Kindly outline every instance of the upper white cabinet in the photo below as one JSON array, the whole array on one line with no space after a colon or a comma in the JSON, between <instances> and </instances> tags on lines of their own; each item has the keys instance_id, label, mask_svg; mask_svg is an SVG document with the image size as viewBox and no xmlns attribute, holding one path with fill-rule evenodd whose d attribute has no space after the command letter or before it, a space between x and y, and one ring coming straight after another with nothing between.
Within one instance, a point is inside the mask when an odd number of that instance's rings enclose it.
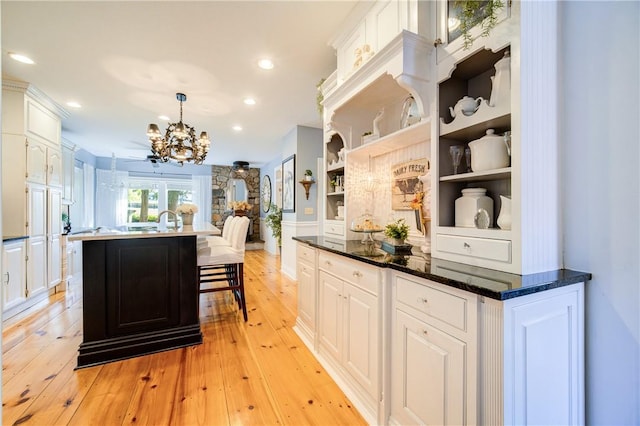
<instances>
[{"instance_id":1,"label":"upper white cabinet","mask_svg":"<svg viewBox=\"0 0 640 426\"><path fill-rule=\"evenodd\" d=\"M335 73L321 86L324 94L325 154L326 188L324 202L324 222L323 227L325 235L346 239L348 235L348 226L354 218L364 212L349 209L349 198L362 191L362 173L349 173L350 169L366 167L370 155L379 155L411 145L429 141L429 65L427 59L433 46L420 36L403 30L356 70L344 81L339 84Z\"/></svg>"},{"instance_id":2,"label":"upper white cabinet","mask_svg":"<svg viewBox=\"0 0 640 426\"><path fill-rule=\"evenodd\" d=\"M527 274L561 268L558 187L557 58L558 4L554 2L505 2L498 24L487 37L477 37L468 49L443 44L437 48L435 91L436 100L432 130L432 155L435 173L432 185L433 236L432 241L432 256L463 263L519 274ZM492 202L493 211L486 216L476 208L465 225L456 224L456 202L465 188L483 188ZM492 151L486 143L482 149L474 141L486 135L487 130L507 137L494 139L499 150ZM454 171L451 147L458 147L463 152L457 175ZM505 155L508 162L497 166L474 167L475 160L490 163ZM462 101L466 96L472 105L470 110L462 113ZM464 151L471 147L471 169L469 169ZM519 65L525 62L528 68L522 70ZM478 29L474 28L471 35L477 35Z\"/></svg>"},{"instance_id":3,"label":"upper white cabinet","mask_svg":"<svg viewBox=\"0 0 640 426\"><path fill-rule=\"evenodd\" d=\"M27 182L45 184L58 187L62 186L63 168L62 154L60 148L49 146L36 140L26 140L27 173Z\"/></svg>"}]
</instances>

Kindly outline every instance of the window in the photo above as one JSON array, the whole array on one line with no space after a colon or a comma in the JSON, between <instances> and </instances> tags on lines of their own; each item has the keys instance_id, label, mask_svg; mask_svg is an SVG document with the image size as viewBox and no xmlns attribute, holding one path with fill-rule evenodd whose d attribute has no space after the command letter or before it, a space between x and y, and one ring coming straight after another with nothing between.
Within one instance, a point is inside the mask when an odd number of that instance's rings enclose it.
<instances>
[{"instance_id":1,"label":"window","mask_svg":"<svg viewBox=\"0 0 640 426\"><path fill-rule=\"evenodd\" d=\"M135 228L139 228L147 226L154 226L158 219L159 213L165 210L170 210L175 211L176 207L183 203L192 203L193 199L192 182L183 180L170 180L166 179L161 181L155 179L138 177L129 179L129 186L127 194L127 223L129 227ZM161 221L165 224L169 224L173 222L173 217L168 218L164 215Z\"/></svg>"}]
</instances>

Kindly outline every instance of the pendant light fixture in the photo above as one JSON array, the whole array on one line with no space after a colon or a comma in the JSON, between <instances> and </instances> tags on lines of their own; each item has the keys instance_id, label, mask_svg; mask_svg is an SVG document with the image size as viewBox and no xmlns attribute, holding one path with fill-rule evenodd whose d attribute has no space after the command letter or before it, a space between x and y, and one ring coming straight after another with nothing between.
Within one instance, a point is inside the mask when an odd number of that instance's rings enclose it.
<instances>
[{"instance_id":1,"label":"pendant light fixture","mask_svg":"<svg viewBox=\"0 0 640 426\"><path fill-rule=\"evenodd\" d=\"M182 93L176 93L176 97L180 104L180 120L176 123L169 123L164 138L161 134L156 124L149 124L147 135L151 144L151 149L158 161L167 162L173 160L181 165L185 162L192 162L195 164L202 164L209 150L210 142L207 132L203 131L197 140L195 134L195 129L182 121L183 109L183 104L187 99L186 95Z\"/></svg>"}]
</instances>

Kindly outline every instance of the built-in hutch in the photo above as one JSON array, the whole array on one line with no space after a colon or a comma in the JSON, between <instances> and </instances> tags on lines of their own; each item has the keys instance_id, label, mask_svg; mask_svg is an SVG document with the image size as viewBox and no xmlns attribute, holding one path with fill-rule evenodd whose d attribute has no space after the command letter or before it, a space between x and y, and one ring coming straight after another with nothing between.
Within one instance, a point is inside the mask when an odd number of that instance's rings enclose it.
<instances>
[{"instance_id":1,"label":"built-in hutch","mask_svg":"<svg viewBox=\"0 0 640 426\"><path fill-rule=\"evenodd\" d=\"M556 111L558 6L556 2L506 2L489 37L480 37L480 28L471 29L473 44L465 49L461 38L448 42L449 2L381 1L370 3L361 20L335 40L338 68L323 84L325 140L322 229L318 237L298 237L299 313L295 329L370 424L584 424L584 313L583 286L589 275L561 270L557 196L557 128ZM389 176L392 164L424 157L430 161L430 256L422 253L397 257L375 253L363 253L360 234L350 231L351 222L367 210L384 226L391 209ZM503 166L472 172L463 155L458 173L454 173L449 147L466 147L491 129L509 145L509 162ZM474 218L474 226L456 226L455 206L463 188L485 188L493 203L493 214ZM479 104L475 110L463 115L456 104L466 95ZM504 198L511 201L510 224L499 219ZM394 217L405 217L408 212L394 211Z\"/></svg>"},{"instance_id":2,"label":"built-in hutch","mask_svg":"<svg viewBox=\"0 0 640 426\"><path fill-rule=\"evenodd\" d=\"M61 119L68 115L65 111L35 87L27 83L4 79L2 101L2 171L3 175L2 202L3 234L10 237L26 236L24 282L14 283L18 287L7 291L11 296L5 296L4 313L7 317L44 297L61 282L61 241L62 227L61 214L63 191L63 160L61 146ZM25 303L12 303L23 299Z\"/></svg>"}]
</instances>

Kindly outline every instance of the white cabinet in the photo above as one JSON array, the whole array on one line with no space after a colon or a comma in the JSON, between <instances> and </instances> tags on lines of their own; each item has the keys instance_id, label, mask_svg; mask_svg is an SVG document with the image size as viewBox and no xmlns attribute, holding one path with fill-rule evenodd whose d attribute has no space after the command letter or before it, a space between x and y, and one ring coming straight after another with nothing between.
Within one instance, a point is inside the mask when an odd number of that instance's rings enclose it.
<instances>
[{"instance_id":1,"label":"white cabinet","mask_svg":"<svg viewBox=\"0 0 640 426\"><path fill-rule=\"evenodd\" d=\"M325 354L335 362L338 369L353 386L363 403L366 411L363 415L367 418L376 418L380 388L381 332L379 310L380 278L378 269L361 263L323 252L318 255L319 270L318 277L318 325L317 329L319 350L321 354Z\"/></svg>"},{"instance_id":2,"label":"white cabinet","mask_svg":"<svg viewBox=\"0 0 640 426\"><path fill-rule=\"evenodd\" d=\"M59 148L51 147L43 143L32 140L27 140L27 152L26 156L27 166L27 182L45 184L58 187L62 185L62 155Z\"/></svg>"},{"instance_id":3,"label":"white cabinet","mask_svg":"<svg viewBox=\"0 0 640 426\"><path fill-rule=\"evenodd\" d=\"M2 279L3 289L2 302L3 312L25 301L26 277L26 249L24 240L15 241L5 242L3 246L2 264L3 266L3 281Z\"/></svg>"},{"instance_id":4,"label":"white cabinet","mask_svg":"<svg viewBox=\"0 0 640 426\"><path fill-rule=\"evenodd\" d=\"M28 233L29 237L28 241L27 284L27 296L31 297L47 290L48 277L47 232L47 190L44 185L30 184L28 188Z\"/></svg>"},{"instance_id":5,"label":"white cabinet","mask_svg":"<svg viewBox=\"0 0 640 426\"><path fill-rule=\"evenodd\" d=\"M316 327L316 250L305 244L298 243L297 252L297 270L298 292L298 314L296 324L299 332L307 339L307 343L310 347L314 348L314 335Z\"/></svg>"},{"instance_id":6,"label":"white cabinet","mask_svg":"<svg viewBox=\"0 0 640 426\"><path fill-rule=\"evenodd\" d=\"M401 274L394 274L392 307L393 311L391 375L391 421L400 424L454 425L475 424L476 410L476 331L477 299L475 295L446 287L437 283Z\"/></svg>"},{"instance_id":7,"label":"white cabinet","mask_svg":"<svg viewBox=\"0 0 640 426\"><path fill-rule=\"evenodd\" d=\"M59 188L50 187L47 191L48 200L47 217L47 278L48 288L52 288L61 282L62 264L62 246L61 237L62 233L61 210L61 202L62 194Z\"/></svg>"}]
</instances>

